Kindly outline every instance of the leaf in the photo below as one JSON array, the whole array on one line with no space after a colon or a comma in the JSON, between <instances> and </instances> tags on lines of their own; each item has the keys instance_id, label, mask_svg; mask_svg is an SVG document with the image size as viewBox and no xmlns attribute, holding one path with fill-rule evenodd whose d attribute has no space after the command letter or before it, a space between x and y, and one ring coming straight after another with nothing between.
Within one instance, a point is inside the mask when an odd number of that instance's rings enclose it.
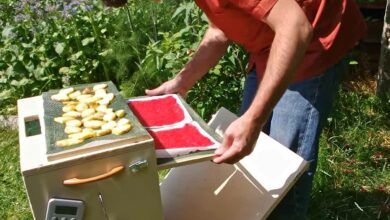
<instances>
[{"instance_id":1,"label":"leaf","mask_svg":"<svg viewBox=\"0 0 390 220\"><path fill-rule=\"evenodd\" d=\"M82 19L81 20L85 21L90 22L90 18L88 16L84 16L80 18Z\"/></svg>"},{"instance_id":2,"label":"leaf","mask_svg":"<svg viewBox=\"0 0 390 220\"><path fill-rule=\"evenodd\" d=\"M45 52L46 50L45 46L43 45L42 45L38 48L38 52Z\"/></svg>"},{"instance_id":3,"label":"leaf","mask_svg":"<svg viewBox=\"0 0 390 220\"><path fill-rule=\"evenodd\" d=\"M10 26L8 26L4 28L2 32L2 37L6 39L7 38L12 38L13 34L14 35L13 31L14 27Z\"/></svg>"},{"instance_id":4,"label":"leaf","mask_svg":"<svg viewBox=\"0 0 390 220\"><path fill-rule=\"evenodd\" d=\"M71 65L69 69L69 73L67 74L72 75L78 74L77 67L76 65Z\"/></svg>"},{"instance_id":5,"label":"leaf","mask_svg":"<svg viewBox=\"0 0 390 220\"><path fill-rule=\"evenodd\" d=\"M14 80L11 81L11 85L17 87L21 87L26 85L32 82L33 82L33 81L26 78L22 78L20 81Z\"/></svg>"},{"instance_id":6,"label":"leaf","mask_svg":"<svg viewBox=\"0 0 390 220\"><path fill-rule=\"evenodd\" d=\"M36 68L36 69L32 71L35 78L39 80L42 80L43 77L45 72L45 68L40 66Z\"/></svg>"},{"instance_id":7,"label":"leaf","mask_svg":"<svg viewBox=\"0 0 390 220\"><path fill-rule=\"evenodd\" d=\"M65 43L56 43L55 46L55 50L58 55L61 55L63 52L65 47Z\"/></svg>"},{"instance_id":8,"label":"leaf","mask_svg":"<svg viewBox=\"0 0 390 220\"><path fill-rule=\"evenodd\" d=\"M112 54L113 50L111 49L107 49L109 50L104 50L103 52L99 53L100 56L105 57L110 54Z\"/></svg>"},{"instance_id":9,"label":"leaf","mask_svg":"<svg viewBox=\"0 0 390 220\"><path fill-rule=\"evenodd\" d=\"M22 43L22 47L25 48L32 48L32 44L24 43Z\"/></svg>"},{"instance_id":10,"label":"leaf","mask_svg":"<svg viewBox=\"0 0 390 220\"><path fill-rule=\"evenodd\" d=\"M94 42L95 40L95 38L93 37L89 37L91 38L86 38L82 40L82 45L85 46L86 46Z\"/></svg>"},{"instance_id":11,"label":"leaf","mask_svg":"<svg viewBox=\"0 0 390 220\"><path fill-rule=\"evenodd\" d=\"M14 73L21 74L26 74L27 71L23 64L24 63L18 62L17 62L13 65L13 69Z\"/></svg>"},{"instance_id":12,"label":"leaf","mask_svg":"<svg viewBox=\"0 0 390 220\"><path fill-rule=\"evenodd\" d=\"M172 16L171 19L173 19L179 14L185 10L186 10L186 6L185 8L186 5L182 4L182 5L178 7Z\"/></svg>"},{"instance_id":13,"label":"leaf","mask_svg":"<svg viewBox=\"0 0 390 220\"><path fill-rule=\"evenodd\" d=\"M80 51L74 54L70 57L70 60L76 61L77 60L83 55L83 51Z\"/></svg>"},{"instance_id":14,"label":"leaf","mask_svg":"<svg viewBox=\"0 0 390 220\"><path fill-rule=\"evenodd\" d=\"M63 67L59 69L59 73L67 75L70 71L70 68L68 67Z\"/></svg>"},{"instance_id":15,"label":"leaf","mask_svg":"<svg viewBox=\"0 0 390 220\"><path fill-rule=\"evenodd\" d=\"M235 59L233 55L227 57L230 62L234 65L236 65Z\"/></svg>"},{"instance_id":16,"label":"leaf","mask_svg":"<svg viewBox=\"0 0 390 220\"><path fill-rule=\"evenodd\" d=\"M162 54L165 53L161 50L157 48L153 48L154 49L152 50L158 54Z\"/></svg>"},{"instance_id":17,"label":"leaf","mask_svg":"<svg viewBox=\"0 0 390 220\"><path fill-rule=\"evenodd\" d=\"M93 67L97 68L96 67L99 65L99 61L97 60L93 60L93 65L92 63Z\"/></svg>"},{"instance_id":18,"label":"leaf","mask_svg":"<svg viewBox=\"0 0 390 220\"><path fill-rule=\"evenodd\" d=\"M1 92L0 93L0 97L3 99L7 99L13 96L11 95L13 94L11 90L5 90Z\"/></svg>"},{"instance_id":19,"label":"leaf","mask_svg":"<svg viewBox=\"0 0 390 220\"><path fill-rule=\"evenodd\" d=\"M170 60L176 60L176 55L175 54L170 52L171 53L169 53L165 55L164 56L165 59Z\"/></svg>"}]
</instances>

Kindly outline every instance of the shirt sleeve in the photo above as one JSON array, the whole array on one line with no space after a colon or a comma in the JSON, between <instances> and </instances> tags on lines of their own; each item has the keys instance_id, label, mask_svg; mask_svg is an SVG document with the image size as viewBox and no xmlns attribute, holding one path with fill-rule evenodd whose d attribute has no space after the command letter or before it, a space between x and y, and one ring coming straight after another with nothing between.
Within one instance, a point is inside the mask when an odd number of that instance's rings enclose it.
<instances>
[{"instance_id":1,"label":"shirt sleeve","mask_svg":"<svg viewBox=\"0 0 390 220\"><path fill-rule=\"evenodd\" d=\"M234 5L239 8L250 14L259 20L262 20L267 13L271 10L278 0L227 0L229 1Z\"/></svg>"}]
</instances>

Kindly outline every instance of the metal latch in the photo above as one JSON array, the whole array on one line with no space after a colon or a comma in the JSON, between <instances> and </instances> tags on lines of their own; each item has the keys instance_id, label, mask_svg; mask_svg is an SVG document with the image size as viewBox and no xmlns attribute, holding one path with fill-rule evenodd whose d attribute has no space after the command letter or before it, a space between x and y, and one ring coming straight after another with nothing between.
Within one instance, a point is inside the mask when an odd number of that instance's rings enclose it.
<instances>
[{"instance_id":1,"label":"metal latch","mask_svg":"<svg viewBox=\"0 0 390 220\"><path fill-rule=\"evenodd\" d=\"M148 166L148 161L146 160L142 160L138 161L129 165L129 167L133 173L136 173L147 168Z\"/></svg>"}]
</instances>

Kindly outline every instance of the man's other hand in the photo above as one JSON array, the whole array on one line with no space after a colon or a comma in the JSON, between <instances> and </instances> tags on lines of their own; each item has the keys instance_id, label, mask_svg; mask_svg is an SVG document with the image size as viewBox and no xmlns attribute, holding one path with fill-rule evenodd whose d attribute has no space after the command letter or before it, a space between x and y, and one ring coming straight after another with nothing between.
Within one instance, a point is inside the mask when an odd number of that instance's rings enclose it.
<instances>
[{"instance_id":1,"label":"man's other hand","mask_svg":"<svg viewBox=\"0 0 390 220\"><path fill-rule=\"evenodd\" d=\"M186 97L188 91L189 90L183 87L177 78L175 78L170 80L169 80L162 84L158 87L154 89L151 90L147 89L145 91L146 95L150 96L154 96L166 94L174 94L176 93L182 96L182 97Z\"/></svg>"},{"instance_id":2,"label":"man's other hand","mask_svg":"<svg viewBox=\"0 0 390 220\"><path fill-rule=\"evenodd\" d=\"M222 163L226 163L233 164L239 161L243 158L248 155L252 152L262 127L262 125L260 125L254 120L248 117L245 114L230 124L226 131L225 131L222 145L216 150L213 160L213 162L218 164Z\"/></svg>"}]
</instances>

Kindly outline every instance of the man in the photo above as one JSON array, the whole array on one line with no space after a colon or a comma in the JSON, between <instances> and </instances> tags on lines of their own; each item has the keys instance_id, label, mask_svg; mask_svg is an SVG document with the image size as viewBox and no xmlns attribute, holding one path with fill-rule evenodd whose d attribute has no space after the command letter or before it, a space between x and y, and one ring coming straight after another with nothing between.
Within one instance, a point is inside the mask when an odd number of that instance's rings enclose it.
<instances>
[{"instance_id":1,"label":"man","mask_svg":"<svg viewBox=\"0 0 390 220\"><path fill-rule=\"evenodd\" d=\"M217 163L236 163L251 152L261 130L289 148L310 162L310 168L302 177L274 211L268 219L305 219L313 177L317 165L318 142L323 123L331 107L332 97L336 91L340 76L346 69L346 63L343 59L347 53L363 35L366 27L354 0L196 0L197 5L204 11L210 21L210 25L194 56L175 77L153 90L146 90L146 95L157 95L169 93L179 93L183 95L216 64L224 54L231 41L242 45L251 55L249 66L251 70L247 77L244 90L244 99L241 109L241 116L229 126L225 132L223 142L215 154L213 161ZM104 0L108 5L119 6L118 1Z\"/></svg>"}]
</instances>

